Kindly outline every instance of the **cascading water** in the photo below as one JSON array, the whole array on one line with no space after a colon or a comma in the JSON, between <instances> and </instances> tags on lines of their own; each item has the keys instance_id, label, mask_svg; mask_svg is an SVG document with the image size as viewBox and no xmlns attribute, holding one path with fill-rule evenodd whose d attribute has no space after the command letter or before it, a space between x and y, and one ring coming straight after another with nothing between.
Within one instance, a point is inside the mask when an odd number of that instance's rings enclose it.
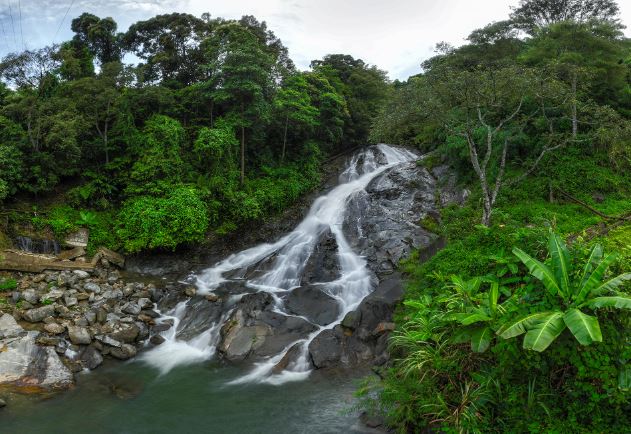
<instances>
[{"instance_id":1,"label":"cascading water","mask_svg":"<svg viewBox=\"0 0 631 434\"><path fill-rule=\"evenodd\" d=\"M356 309L364 298L374 289L375 283L374 275L368 270L366 260L353 251L342 229L347 204L350 198L363 191L376 176L399 164L415 160L418 156L407 150L381 144L367 149L354 155L346 169L340 176L340 184L325 195L318 198L313 204L307 216L293 231L272 244L262 244L232 255L195 277L199 293L210 294L231 282L239 281L241 287L252 292L266 292L274 298L274 312L288 317L296 315L286 308L283 298L301 285L305 268L321 237L328 232L334 237L337 247L337 259L339 267L339 277L329 282L316 282L312 284L336 301L339 307L336 319L325 325L313 324L315 330L303 337L288 344L277 354L255 365L249 373L232 382L264 382L275 384L307 378L311 370L308 348L313 339L324 330L333 328L342 321L346 314ZM232 308L226 310L220 319L203 332L190 340L184 340L178 337L178 328L191 300L179 303L176 308L160 321L173 321L171 329L162 333L166 341L158 347L143 354L142 359L165 372L177 365L199 362L213 357L220 339L220 330L231 314ZM279 372L277 367L291 350L294 358ZM232 306L244 293L231 295L228 306ZM261 264L265 264L265 270L257 270Z\"/></svg>"}]
</instances>

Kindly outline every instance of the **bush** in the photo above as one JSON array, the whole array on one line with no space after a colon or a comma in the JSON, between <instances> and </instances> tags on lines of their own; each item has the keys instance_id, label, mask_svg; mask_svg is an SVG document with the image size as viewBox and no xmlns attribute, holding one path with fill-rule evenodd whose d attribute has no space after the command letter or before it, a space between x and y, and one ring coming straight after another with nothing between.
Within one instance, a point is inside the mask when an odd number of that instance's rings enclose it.
<instances>
[{"instance_id":1,"label":"bush","mask_svg":"<svg viewBox=\"0 0 631 434\"><path fill-rule=\"evenodd\" d=\"M192 187L181 186L173 188L165 197L140 196L126 201L118 216L118 228L116 232L121 241L123 248L128 252L133 253L145 249L167 248L174 249L180 244L194 242L202 240L209 225L208 210L198 191Z\"/></svg>"}]
</instances>

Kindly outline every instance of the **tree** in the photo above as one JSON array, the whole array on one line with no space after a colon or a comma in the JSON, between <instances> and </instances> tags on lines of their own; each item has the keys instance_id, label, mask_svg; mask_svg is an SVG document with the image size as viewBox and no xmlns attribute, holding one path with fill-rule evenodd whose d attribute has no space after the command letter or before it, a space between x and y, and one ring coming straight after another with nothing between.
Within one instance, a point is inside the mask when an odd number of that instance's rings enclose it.
<instances>
[{"instance_id":1,"label":"tree","mask_svg":"<svg viewBox=\"0 0 631 434\"><path fill-rule=\"evenodd\" d=\"M160 82L171 85L184 86L194 83L200 79L201 71L199 67L202 61L199 46L202 39L209 34L210 28L208 23L189 14L174 13L166 15L159 15L148 20L138 22L132 25L122 38L122 43L125 49L132 52L147 63L141 65L142 81L146 83L153 83Z\"/></svg>"},{"instance_id":2,"label":"tree","mask_svg":"<svg viewBox=\"0 0 631 434\"><path fill-rule=\"evenodd\" d=\"M523 344L524 348L540 352L545 350L567 327L581 345L589 345L594 342L602 342L602 336L598 318L584 313L585 309L594 310L604 308L631 309L631 297L615 292L625 281L631 280L631 273L625 273L605 280L606 271L616 258L615 254L604 256L601 244L594 245L580 275L580 279L574 279L572 268L572 259L565 243L558 235L551 232L548 242L548 250L551 264L546 265L517 248L513 248L513 253L524 263L532 276L541 281L550 297L558 301L554 310L536 310L504 324L496 333L503 338L509 339L525 333Z\"/></svg>"},{"instance_id":3,"label":"tree","mask_svg":"<svg viewBox=\"0 0 631 434\"><path fill-rule=\"evenodd\" d=\"M122 54L120 43L120 35L116 33L117 27L117 23L110 17L102 19L90 13L84 13L80 16L72 20L71 27L72 31L76 34L73 40L74 45L87 47L94 57L99 60L101 65L111 62L120 62Z\"/></svg>"},{"instance_id":4,"label":"tree","mask_svg":"<svg viewBox=\"0 0 631 434\"><path fill-rule=\"evenodd\" d=\"M311 99L308 92L308 84L305 78L301 75L296 74L286 79L281 88L277 93L274 102L276 108L284 119L283 139L281 155L281 163L285 159L288 129L291 121L292 131L301 127L311 129L317 125L317 119L319 112L311 103Z\"/></svg>"},{"instance_id":5,"label":"tree","mask_svg":"<svg viewBox=\"0 0 631 434\"><path fill-rule=\"evenodd\" d=\"M552 24L564 21L571 21L579 23L585 23L589 21L609 21L612 23L618 23L616 18L619 13L619 8L615 0L520 0L519 7L513 9L511 16L511 20L519 27L532 34L539 28L547 27Z\"/></svg>"},{"instance_id":6,"label":"tree","mask_svg":"<svg viewBox=\"0 0 631 434\"><path fill-rule=\"evenodd\" d=\"M207 66L210 71L215 90L213 99L228 106L228 110L234 113L240 129L241 143L240 163L241 169L240 178L242 185L245 179L245 172L246 128L251 127L256 119L260 123L268 115L268 104L265 97L271 84L271 71L275 60L266 51L257 37L247 29L235 23L227 23L216 29L211 36L203 43L211 63Z\"/></svg>"},{"instance_id":7,"label":"tree","mask_svg":"<svg viewBox=\"0 0 631 434\"><path fill-rule=\"evenodd\" d=\"M426 116L442 124L447 131L449 140L457 146L465 146L470 163L479 180L483 205L482 224L489 227L493 208L501 188L506 185L517 183L534 170L545 155L566 143L562 133L556 130L552 107L559 108L562 104L564 92L559 83L541 76L533 71L514 66L499 69L481 68L474 71L460 71L449 68L435 68L428 77L430 95L424 108ZM506 166L510 156L509 150L516 147L524 130L537 114L548 129L544 143L539 146L538 154L527 170L520 175L510 179L505 178Z\"/></svg>"}]
</instances>

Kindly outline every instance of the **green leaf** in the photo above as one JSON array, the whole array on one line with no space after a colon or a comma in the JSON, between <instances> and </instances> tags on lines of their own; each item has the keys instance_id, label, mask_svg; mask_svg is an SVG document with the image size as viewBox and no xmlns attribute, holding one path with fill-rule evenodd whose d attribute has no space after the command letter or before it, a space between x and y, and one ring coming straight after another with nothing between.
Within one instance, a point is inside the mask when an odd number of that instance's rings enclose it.
<instances>
[{"instance_id":1,"label":"green leaf","mask_svg":"<svg viewBox=\"0 0 631 434\"><path fill-rule=\"evenodd\" d=\"M495 313L497 309L497 302L499 298L499 284L498 282L494 282L490 284L489 295L489 300L488 298L489 303L489 307L492 314L496 314Z\"/></svg>"},{"instance_id":2,"label":"green leaf","mask_svg":"<svg viewBox=\"0 0 631 434\"><path fill-rule=\"evenodd\" d=\"M631 273L626 273L615 277L595 288L590 291L590 295L599 295L605 292L614 291L621 285L624 281L631 280Z\"/></svg>"},{"instance_id":3,"label":"green leaf","mask_svg":"<svg viewBox=\"0 0 631 434\"><path fill-rule=\"evenodd\" d=\"M602 246L599 243L593 246L587 261L585 264L579 288L581 288L584 286L592 272L602 258L603 254Z\"/></svg>"},{"instance_id":4,"label":"green leaf","mask_svg":"<svg viewBox=\"0 0 631 434\"><path fill-rule=\"evenodd\" d=\"M618 379L618 386L621 390L626 391L631 390L631 364L627 364L620 368Z\"/></svg>"},{"instance_id":5,"label":"green leaf","mask_svg":"<svg viewBox=\"0 0 631 434\"><path fill-rule=\"evenodd\" d=\"M561 292L558 282L557 283L554 273L546 265L535 259L520 249L516 247L512 251L527 267L532 275L541 281L552 295L554 295Z\"/></svg>"},{"instance_id":6,"label":"green leaf","mask_svg":"<svg viewBox=\"0 0 631 434\"><path fill-rule=\"evenodd\" d=\"M490 345L491 340L492 336L492 330L488 327L479 327L472 332L471 337L471 348L473 352L481 353L487 350Z\"/></svg>"},{"instance_id":7,"label":"green leaf","mask_svg":"<svg viewBox=\"0 0 631 434\"><path fill-rule=\"evenodd\" d=\"M566 245L560 237L560 236L552 232L550 234L548 246L552 261L552 266L554 273L556 282L558 282L561 290L561 294L567 297L570 295L570 286L571 264L570 256Z\"/></svg>"},{"instance_id":8,"label":"green leaf","mask_svg":"<svg viewBox=\"0 0 631 434\"><path fill-rule=\"evenodd\" d=\"M476 312L471 313L459 313L452 315L452 319L459 321L463 325L467 326L473 324L477 322L486 322L491 320L490 317L482 313Z\"/></svg>"},{"instance_id":9,"label":"green leaf","mask_svg":"<svg viewBox=\"0 0 631 434\"><path fill-rule=\"evenodd\" d=\"M621 309L631 309L631 297L627 296L607 296L603 297L597 297L589 300L582 305L594 309L606 307L611 307Z\"/></svg>"},{"instance_id":10,"label":"green leaf","mask_svg":"<svg viewBox=\"0 0 631 434\"><path fill-rule=\"evenodd\" d=\"M605 273L609 266L614 262L616 258L615 254L608 255L598 263L594 270L585 281L580 288L578 295L574 298L577 303L580 303L591 293L593 289L601 285L602 280Z\"/></svg>"},{"instance_id":11,"label":"green leaf","mask_svg":"<svg viewBox=\"0 0 631 434\"><path fill-rule=\"evenodd\" d=\"M585 314L577 309L573 308L568 310L564 315L563 319L565 323L580 344L585 345L589 345L594 342L602 342L602 336L598 320L596 317Z\"/></svg>"},{"instance_id":12,"label":"green leaf","mask_svg":"<svg viewBox=\"0 0 631 434\"><path fill-rule=\"evenodd\" d=\"M547 316L552 312L538 312L536 313L531 313L508 322L501 326L499 330L496 333L504 339L509 339L520 335L526 332L526 328L531 325L539 319Z\"/></svg>"},{"instance_id":13,"label":"green leaf","mask_svg":"<svg viewBox=\"0 0 631 434\"><path fill-rule=\"evenodd\" d=\"M563 320L563 312L552 312L544 316L533 321L533 325L527 332L524 338L523 344L523 348L540 352L545 350L561 333L566 327L566 326Z\"/></svg>"}]
</instances>

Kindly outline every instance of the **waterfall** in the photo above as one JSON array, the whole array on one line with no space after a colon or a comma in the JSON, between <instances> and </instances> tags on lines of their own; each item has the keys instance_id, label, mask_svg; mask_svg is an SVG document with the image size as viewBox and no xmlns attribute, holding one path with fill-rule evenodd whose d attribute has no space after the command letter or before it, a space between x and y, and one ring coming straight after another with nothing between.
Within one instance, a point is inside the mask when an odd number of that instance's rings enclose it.
<instances>
[{"instance_id":1,"label":"waterfall","mask_svg":"<svg viewBox=\"0 0 631 434\"><path fill-rule=\"evenodd\" d=\"M59 254L60 250L60 245L56 240L40 239L34 239L27 237L23 236L19 236L15 238L15 244L18 249L25 252L41 254Z\"/></svg>"},{"instance_id":2,"label":"waterfall","mask_svg":"<svg viewBox=\"0 0 631 434\"><path fill-rule=\"evenodd\" d=\"M333 328L342 321L346 314L356 309L364 298L371 293L375 285L373 274L368 269L366 260L354 252L342 230L347 204L350 198L363 191L373 179L385 171L399 164L415 160L419 157L410 151L381 144L366 149L354 155L341 175L339 185L314 201L306 217L294 230L273 243L259 245L231 255L195 277L199 294L209 294L231 281L238 280L253 292L267 292L275 299L275 311L282 315L293 316L284 307L281 296L299 287L307 264L322 235L329 231L335 238L340 274L334 281L315 283L323 292L333 298L339 306L337 320L324 326L318 325L315 331L287 345L282 351L266 360L256 364L250 372L237 379L232 383L261 382L276 384L307 378L311 370L308 348L313 339L324 330ZM163 320L171 320L174 324L171 329L162 333L166 341L158 347L143 354L142 359L165 372L177 365L198 362L212 357L220 340L220 329L232 311L227 312L206 331L187 341L178 339L176 329L185 313L188 301L183 301ZM281 372L275 372L275 367L290 351L296 351L297 355ZM252 277L247 272L262 262L266 264L265 269ZM237 294L234 299L244 294Z\"/></svg>"}]
</instances>

